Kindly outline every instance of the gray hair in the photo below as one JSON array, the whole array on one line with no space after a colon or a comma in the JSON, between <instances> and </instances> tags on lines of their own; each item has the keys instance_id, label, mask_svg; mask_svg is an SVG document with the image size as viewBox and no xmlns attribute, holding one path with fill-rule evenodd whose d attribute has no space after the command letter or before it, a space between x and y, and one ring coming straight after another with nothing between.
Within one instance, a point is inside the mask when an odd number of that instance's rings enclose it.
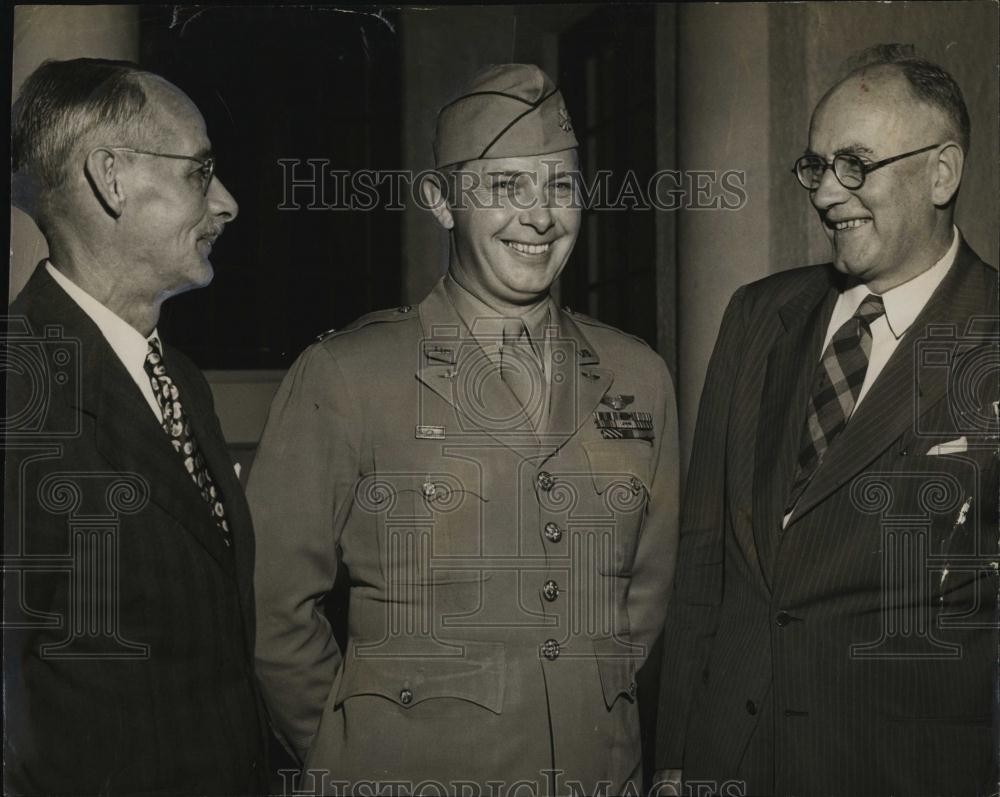
<instances>
[{"instance_id":1,"label":"gray hair","mask_svg":"<svg viewBox=\"0 0 1000 797\"><path fill-rule=\"evenodd\" d=\"M111 145L142 146L143 129L150 116L143 79L153 74L131 62L89 58L65 60L47 60L27 78L12 109L11 160L12 173L30 181L39 205L37 212L43 216L48 197L63 186L74 167L73 156L78 147L105 143ZM108 140L98 141L98 136L106 136Z\"/></svg>"},{"instance_id":2,"label":"gray hair","mask_svg":"<svg viewBox=\"0 0 1000 797\"><path fill-rule=\"evenodd\" d=\"M849 75L882 66L892 66L897 68L905 78L910 89L915 98L942 111L951 125L964 153L968 154L971 136L971 123L962 92L954 78L939 65L917 56L914 45L895 43L875 45L862 51L848 62Z\"/></svg>"}]
</instances>

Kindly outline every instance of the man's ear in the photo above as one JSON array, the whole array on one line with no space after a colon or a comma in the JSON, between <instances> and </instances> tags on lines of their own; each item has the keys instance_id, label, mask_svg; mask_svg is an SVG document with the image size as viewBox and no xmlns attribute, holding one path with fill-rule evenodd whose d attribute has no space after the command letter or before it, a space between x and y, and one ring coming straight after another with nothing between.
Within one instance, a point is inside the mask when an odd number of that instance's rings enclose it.
<instances>
[{"instance_id":1,"label":"man's ear","mask_svg":"<svg viewBox=\"0 0 1000 797\"><path fill-rule=\"evenodd\" d=\"M945 206L954 198L961 182L964 165L964 154L962 149L956 142L946 142L940 151L934 164L932 191L932 198L935 205L939 207Z\"/></svg>"},{"instance_id":2,"label":"man's ear","mask_svg":"<svg viewBox=\"0 0 1000 797\"><path fill-rule=\"evenodd\" d=\"M431 211L438 223L446 230L451 230L454 226L454 218L448 206L444 189L444 177L438 174L423 175L419 188L421 200L424 207Z\"/></svg>"},{"instance_id":3,"label":"man's ear","mask_svg":"<svg viewBox=\"0 0 1000 797\"><path fill-rule=\"evenodd\" d=\"M124 211L126 197L120 178L119 169L121 162L114 151L105 147L99 147L89 151L84 165L86 178L94 193L109 214L116 218L120 217Z\"/></svg>"}]
</instances>

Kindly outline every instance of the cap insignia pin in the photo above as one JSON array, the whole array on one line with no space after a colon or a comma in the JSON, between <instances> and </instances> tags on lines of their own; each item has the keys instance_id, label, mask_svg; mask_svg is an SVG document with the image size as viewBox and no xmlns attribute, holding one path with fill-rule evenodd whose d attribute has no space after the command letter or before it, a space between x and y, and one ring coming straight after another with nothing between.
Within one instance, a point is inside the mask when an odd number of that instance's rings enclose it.
<instances>
[{"instance_id":1,"label":"cap insignia pin","mask_svg":"<svg viewBox=\"0 0 1000 797\"><path fill-rule=\"evenodd\" d=\"M567 109L563 106L558 109L559 127L565 132L571 132L573 128Z\"/></svg>"}]
</instances>

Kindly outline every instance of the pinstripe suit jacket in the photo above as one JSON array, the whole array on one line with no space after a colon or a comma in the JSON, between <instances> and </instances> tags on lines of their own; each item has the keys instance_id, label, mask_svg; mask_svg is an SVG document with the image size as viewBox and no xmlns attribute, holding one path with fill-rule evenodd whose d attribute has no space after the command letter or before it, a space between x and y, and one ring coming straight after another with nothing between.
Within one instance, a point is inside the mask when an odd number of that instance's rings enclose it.
<instances>
[{"instance_id":1,"label":"pinstripe suit jacket","mask_svg":"<svg viewBox=\"0 0 1000 797\"><path fill-rule=\"evenodd\" d=\"M223 499L233 537L232 550L227 549L201 496L130 376L93 322L40 266L12 307L4 362L7 390L4 524L5 528L4 683L5 687L4 794L246 794L260 791L264 737L252 667L254 616L252 586L253 538L249 513L225 446L207 383L192 362L168 346L164 357Z\"/></svg>"},{"instance_id":2,"label":"pinstripe suit jacket","mask_svg":"<svg viewBox=\"0 0 1000 797\"><path fill-rule=\"evenodd\" d=\"M703 393L682 518L682 536L673 597L666 624L657 766L683 769L686 781L710 781L722 792L742 787L748 795L968 795L986 793L995 771L991 710L996 673L997 511L996 404L997 398L997 274L962 243L955 263L899 345L844 432L835 440L784 531L781 523L797 457L811 383L841 280L828 264L783 272L738 290L726 311ZM935 446L965 437L966 452L931 456Z\"/></svg>"}]
</instances>

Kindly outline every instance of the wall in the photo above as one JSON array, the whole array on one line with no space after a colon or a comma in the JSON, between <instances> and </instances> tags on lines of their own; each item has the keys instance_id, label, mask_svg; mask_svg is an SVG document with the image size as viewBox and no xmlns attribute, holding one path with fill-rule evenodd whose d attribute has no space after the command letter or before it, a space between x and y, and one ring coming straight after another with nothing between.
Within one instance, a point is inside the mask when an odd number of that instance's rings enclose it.
<instances>
[{"instance_id":1,"label":"wall","mask_svg":"<svg viewBox=\"0 0 1000 797\"><path fill-rule=\"evenodd\" d=\"M135 60L139 53L138 6L36 6L16 6L14 15L11 103L25 78L43 61L49 58L63 59L92 56L114 59ZM28 215L11 207L11 222L9 299L13 300L26 282L37 263L47 255L47 247L38 229Z\"/></svg>"},{"instance_id":2,"label":"wall","mask_svg":"<svg viewBox=\"0 0 1000 797\"><path fill-rule=\"evenodd\" d=\"M918 54L940 64L950 72L962 88L971 116L972 142L956 213L957 221L971 247L996 266L1000 249L998 145L1000 126L998 114L998 4L993 2L913 2L909 3L792 4L769 6L770 96L771 114L782 121L769 140L771 158L789 169L806 145L810 112L841 71L844 60L864 48L878 43L899 42L914 44ZM804 193L787 170L775 169L772 173L773 218L795 219L795 223L772 227L773 266L776 270L827 259L830 248Z\"/></svg>"},{"instance_id":3,"label":"wall","mask_svg":"<svg viewBox=\"0 0 1000 797\"><path fill-rule=\"evenodd\" d=\"M680 8L678 24L678 160L681 169L741 167L747 171L747 208L737 213L686 211L678 214L677 263L679 274L679 397L683 462L689 459L697 406L709 358L726 304L736 286L783 269L829 260L829 246L806 195L789 171L807 143L809 117L815 104L839 76L844 59L880 41L914 43L921 54L944 65L962 86L972 119L972 146L957 210L957 222L974 249L995 266L1000 258L1000 228L997 224L1000 191L998 114L998 5L994 3L904 3L842 3L689 5Z\"/></svg>"},{"instance_id":4,"label":"wall","mask_svg":"<svg viewBox=\"0 0 1000 797\"><path fill-rule=\"evenodd\" d=\"M679 167L684 170L743 170L747 203L741 210L680 210L677 221L678 315L679 355L677 385L683 464L689 460L698 402L706 368L727 299L739 285L765 275L770 264L769 233L772 222L769 210L771 168L766 143L771 124L766 77L768 72L768 5L750 4L738 6L692 5L680 8L678 24L678 100L676 113Z\"/></svg>"},{"instance_id":5,"label":"wall","mask_svg":"<svg viewBox=\"0 0 1000 797\"><path fill-rule=\"evenodd\" d=\"M457 6L421 9L404 8L401 14L400 27L403 51L403 168L418 171L433 167L432 143L438 109L455 96L480 67L490 64L512 62L536 63L555 78L558 64L558 33L592 10L586 6L499 5L495 6ZM402 250L405 300L412 303L421 300L448 265L448 236L427 212L411 204L404 213Z\"/></svg>"}]
</instances>

